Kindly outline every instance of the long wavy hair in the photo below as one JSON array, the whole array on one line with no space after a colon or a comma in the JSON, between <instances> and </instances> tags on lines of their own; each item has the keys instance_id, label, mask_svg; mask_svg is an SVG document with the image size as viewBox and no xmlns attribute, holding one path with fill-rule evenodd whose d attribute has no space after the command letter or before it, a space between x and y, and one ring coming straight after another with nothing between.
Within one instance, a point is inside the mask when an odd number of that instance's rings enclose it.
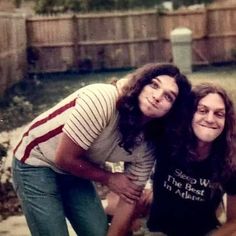
<instances>
[{"instance_id":1,"label":"long wavy hair","mask_svg":"<svg viewBox=\"0 0 236 236\"><path fill-rule=\"evenodd\" d=\"M230 174L235 167L235 162L236 146L235 141L236 135L235 137L236 131L236 116L233 102L227 93L222 87L208 83L204 83L199 85L194 88L193 93L193 104L192 108L193 110L191 120L193 119L193 114L196 112L199 101L206 96L211 93L218 94L222 98L225 105L226 114L225 115L225 125L223 130L221 134L216 139L213 143L210 154L211 160L211 166L213 169L213 179L220 180L224 178ZM191 141L187 147L188 148L193 157L197 157L196 148L197 143L194 137L192 126L189 128L190 132Z\"/></svg>"},{"instance_id":2,"label":"long wavy hair","mask_svg":"<svg viewBox=\"0 0 236 236\"><path fill-rule=\"evenodd\" d=\"M140 140L138 135L143 131L145 140L158 140L158 136L159 138L163 132L164 128L167 124L167 120L171 117L179 117L175 114L182 111L184 102L189 94L191 90L191 85L187 78L182 74L176 66L169 64L165 64L149 63L138 69L128 76L129 77L127 85L123 89L123 94L120 98L117 103L117 108L119 112L120 117L118 125L119 130L121 134L120 146L122 146L126 151L131 153L134 146L138 145ZM138 98L143 88L148 84L152 83L152 79L161 75L167 75L174 78L179 89L178 95L171 109L164 117L155 119L149 122L143 127L141 124L142 113L139 107L139 103Z\"/></svg>"},{"instance_id":3,"label":"long wavy hair","mask_svg":"<svg viewBox=\"0 0 236 236\"><path fill-rule=\"evenodd\" d=\"M227 93L222 87L209 83L202 83L201 85L195 86L191 93L191 97L189 105L189 115L186 119L186 126L185 132L182 133L182 138L178 137L178 139L182 139L182 147L179 147L179 151L181 155L176 155L176 157L183 160L187 167L188 163L198 159L197 146L197 139L193 131L192 124L192 120L195 112L196 112L199 101L206 96L211 93L218 94L222 98L225 105L226 114L225 115L225 124L224 128L222 132L213 142L209 156L211 171L212 174L211 179L215 182L223 183L234 172L235 174L236 158L236 141L235 143L236 135L236 117L233 103ZM173 151L172 149L173 153L178 153L178 151ZM184 152L187 155L183 155ZM185 150L183 153L183 149Z\"/></svg>"}]
</instances>

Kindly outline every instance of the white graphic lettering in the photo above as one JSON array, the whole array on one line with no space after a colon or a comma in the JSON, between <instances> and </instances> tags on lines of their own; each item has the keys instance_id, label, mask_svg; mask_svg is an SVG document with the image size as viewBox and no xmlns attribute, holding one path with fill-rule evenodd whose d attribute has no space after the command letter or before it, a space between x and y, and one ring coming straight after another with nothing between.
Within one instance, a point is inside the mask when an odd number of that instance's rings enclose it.
<instances>
[{"instance_id":1,"label":"white graphic lettering","mask_svg":"<svg viewBox=\"0 0 236 236\"><path fill-rule=\"evenodd\" d=\"M196 193L194 194L198 195L204 196L204 190L201 190L193 188L191 184L187 183L185 186L185 189L189 191L189 192Z\"/></svg>"},{"instance_id":2,"label":"white graphic lettering","mask_svg":"<svg viewBox=\"0 0 236 236\"><path fill-rule=\"evenodd\" d=\"M210 180L208 179L201 179L201 177L199 181L201 186L208 187L210 183Z\"/></svg>"},{"instance_id":3,"label":"white graphic lettering","mask_svg":"<svg viewBox=\"0 0 236 236\"><path fill-rule=\"evenodd\" d=\"M175 194L176 194L185 199L188 199L196 201L204 201L204 199L200 198L202 197L192 195L187 191L181 192L181 190L177 189L179 190L176 190Z\"/></svg>"},{"instance_id":4,"label":"white graphic lettering","mask_svg":"<svg viewBox=\"0 0 236 236\"><path fill-rule=\"evenodd\" d=\"M164 187L170 191L172 191L172 187L168 184L166 183L168 182L164 181Z\"/></svg>"},{"instance_id":5,"label":"white graphic lettering","mask_svg":"<svg viewBox=\"0 0 236 236\"><path fill-rule=\"evenodd\" d=\"M182 186L182 183L181 183L177 181L176 180L173 176L169 175L168 176L168 182L169 182L175 186L179 188L183 187Z\"/></svg>"},{"instance_id":6,"label":"white graphic lettering","mask_svg":"<svg viewBox=\"0 0 236 236\"><path fill-rule=\"evenodd\" d=\"M175 169L173 173L173 175L169 174L164 181L163 185L166 190L173 193L184 199L187 199L195 201L204 201L206 197L206 190L210 188L211 184L209 179L200 178L196 178L189 176L179 169Z\"/></svg>"},{"instance_id":7,"label":"white graphic lettering","mask_svg":"<svg viewBox=\"0 0 236 236\"><path fill-rule=\"evenodd\" d=\"M186 180L192 184L196 184L197 182L197 180L188 176L181 171L182 170L176 169L175 172L176 176L180 177L181 179Z\"/></svg>"}]
</instances>

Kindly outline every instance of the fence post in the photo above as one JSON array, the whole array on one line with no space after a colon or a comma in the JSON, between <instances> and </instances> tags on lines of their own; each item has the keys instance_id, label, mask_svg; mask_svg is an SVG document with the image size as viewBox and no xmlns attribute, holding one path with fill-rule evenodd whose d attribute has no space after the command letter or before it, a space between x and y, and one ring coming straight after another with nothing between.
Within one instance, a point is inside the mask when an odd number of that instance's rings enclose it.
<instances>
[{"instance_id":1,"label":"fence post","mask_svg":"<svg viewBox=\"0 0 236 236\"><path fill-rule=\"evenodd\" d=\"M192 32L190 29L186 28L176 28L171 32L171 36L172 50L174 64L176 64L183 73L191 73L192 71L192 49L191 45L192 39Z\"/></svg>"},{"instance_id":2,"label":"fence post","mask_svg":"<svg viewBox=\"0 0 236 236\"><path fill-rule=\"evenodd\" d=\"M78 19L76 15L77 14L73 14L72 19L73 25L72 29L73 27L73 33L72 31L73 36L73 40L74 48L73 53L74 51L73 55L74 59L73 57L73 66L77 71L78 67L78 65L79 57L78 59L79 53L78 42L79 38L78 21Z\"/></svg>"}]
</instances>

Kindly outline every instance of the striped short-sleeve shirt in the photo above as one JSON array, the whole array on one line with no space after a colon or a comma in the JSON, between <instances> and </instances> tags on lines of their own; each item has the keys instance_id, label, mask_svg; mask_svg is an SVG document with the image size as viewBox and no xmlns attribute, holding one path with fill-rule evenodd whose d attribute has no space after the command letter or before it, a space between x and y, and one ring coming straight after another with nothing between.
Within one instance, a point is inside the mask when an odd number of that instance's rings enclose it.
<instances>
[{"instance_id":1,"label":"striped short-sleeve shirt","mask_svg":"<svg viewBox=\"0 0 236 236\"><path fill-rule=\"evenodd\" d=\"M138 177L136 184L144 185L149 176L151 170L153 166L154 159L152 155L152 151L147 146L145 142L139 146L135 147L131 155L119 146L120 138L120 134L117 127L119 116L116 109L116 105L118 94L116 87L109 84L93 84L80 89L63 100L54 107L36 118L28 127L22 137L14 152L16 158L28 164L36 166L49 166L56 171L61 172L56 167L54 163L56 149L60 138L63 132L75 143L86 150L86 158L93 163L102 164L106 162L117 162L122 161L126 162L126 171Z\"/></svg>"}]
</instances>

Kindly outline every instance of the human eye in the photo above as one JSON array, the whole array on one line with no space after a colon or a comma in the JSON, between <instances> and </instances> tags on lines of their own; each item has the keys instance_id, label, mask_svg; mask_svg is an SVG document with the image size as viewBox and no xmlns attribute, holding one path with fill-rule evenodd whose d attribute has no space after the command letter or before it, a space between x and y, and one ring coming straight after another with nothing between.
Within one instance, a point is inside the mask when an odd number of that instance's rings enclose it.
<instances>
[{"instance_id":1,"label":"human eye","mask_svg":"<svg viewBox=\"0 0 236 236\"><path fill-rule=\"evenodd\" d=\"M200 114L205 114L209 111L204 107L202 106L198 106L197 108L197 112Z\"/></svg>"},{"instance_id":2,"label":"human eye","mask_svg":"<svg viewBox=\"0 0 236 236\"><path fill-rule=\"evenodd\" d=\"M216 114L215 115L219 118L225 118L225 112L223 111L218 111L214 113Z\"/></svg>"},{"instance_id":3,"label":"human eye","mask_svg":"<svg viewBox=\"0 0 236 236\"><path fill-rule=\"evenodd\" d=\"M152 81L151 86L152 88L157 89L160 87L158 83L154 81Z\"/></svg>"},{"instance_id":4,"label":"human eye","mask_svg":"<svg viewBox=\"0 0 236 236\"><path fill-rule=\"evenodd\" d=\"M173 103L174 101L173 95L172 97L170 94L165 94L164 96L167 101Z\"/></svg>"}]
</instances>

